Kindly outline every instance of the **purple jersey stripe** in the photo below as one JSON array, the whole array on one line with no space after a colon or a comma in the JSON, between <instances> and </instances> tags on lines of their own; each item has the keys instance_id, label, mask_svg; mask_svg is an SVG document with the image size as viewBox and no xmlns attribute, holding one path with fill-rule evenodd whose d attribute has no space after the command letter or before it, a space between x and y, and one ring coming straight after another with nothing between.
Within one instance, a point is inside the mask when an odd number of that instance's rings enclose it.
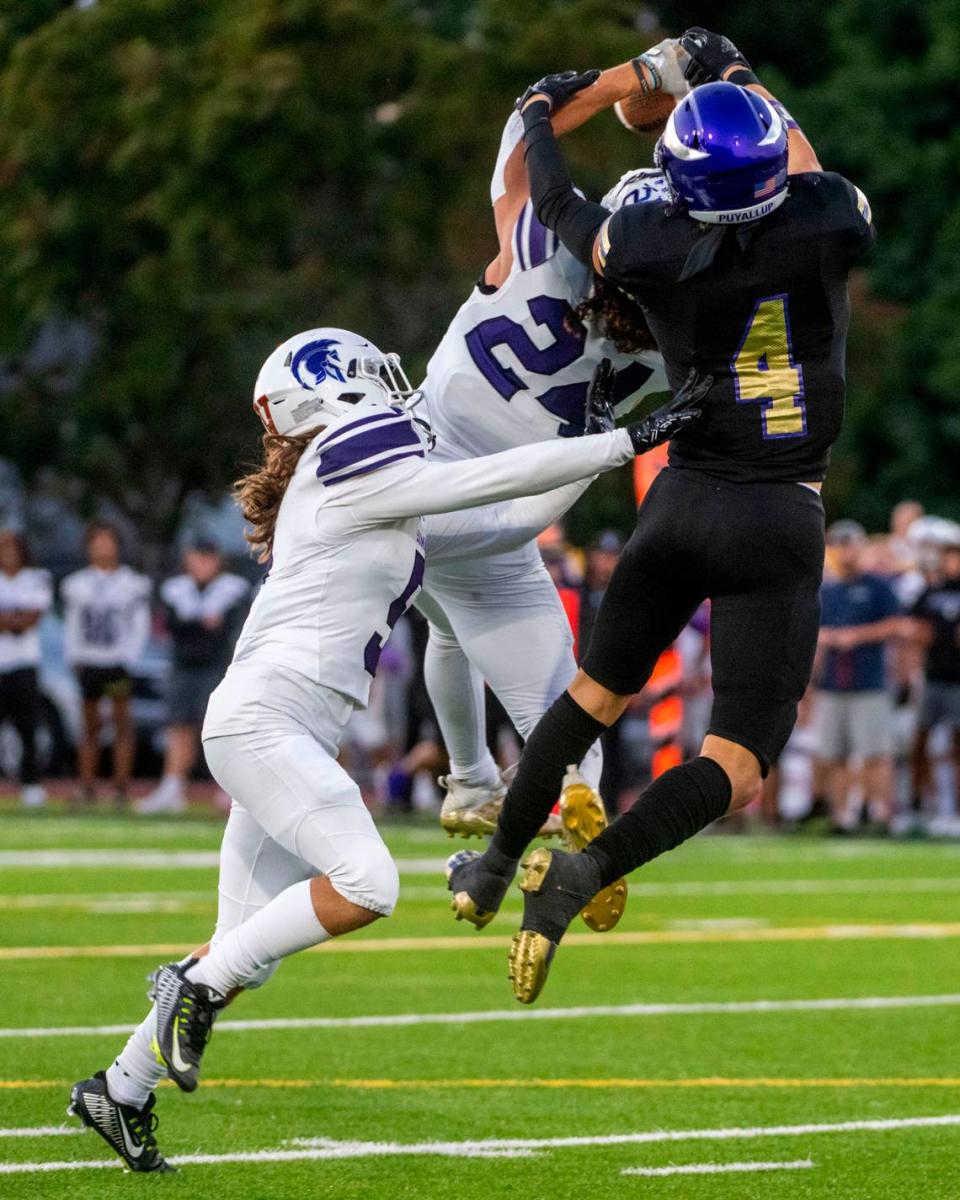
<instances>
[{"instance_id":1,"label":"purple jersey stripe","mask_svg":"<svg viewBox=\"0 0 960 1200\"><path fill-rule=\"evenodd\" d=\"M405 419L362 430L343 440L336 440L332 445L319 447L320 461L316 471L319 479L352 467L373 456L411 446L420 448L421 444L419 437L409 420Z\"/></svg>"},{"instance_id":2,"label":"purple jersey stripe","mask_svg":"<svg viewBox=\"0 0 960 1200\"><path fill-rule=\"evenodd\" d=\"M531 211L529 227L529 264L531 268L541 265L547 258L547 229Z\"/></svg>"},{"instance_id":3,"label":"purple jersey stripe","mask_svg":"<svg viewBox=\"0 0 960 1200\"><path fill-rule=\"evenodd\" d=\"M521 270L526 270L528 266L523 250L524 230L524 225L531 211L529 201L521 211L515 229L514 242L516 257Z\"/></svg>"},{"instance_id":4,"label":"purple jersey stripe","mask_svg":"<svg viewBox=\"0 0 960 1200\"><path fill-rule=\"evenodd\" d=\"M406 419L401 413L390 410L383 411L357 419L335 430L329 435L329 439L320 442L317 447L317 451L322 451L325 446L339 441L342 436L361 427L370 425L375 422L391 422L398 419Z\"/></svg>"},{"instance_id":5,"label":"purple jersey stripe","mask_svg":"<svg viewBox=\"0 0 960 1200\"><path fill-rule=\"evenodd\" d=\"M412 448L405 451L401 451L386 458L364 463L355 469L349 470L332 478L323 478L323 486L331 486L356 477L364 475L407 458L425 458L423 448L417 449Z\"/></svg>"}]
</instances>

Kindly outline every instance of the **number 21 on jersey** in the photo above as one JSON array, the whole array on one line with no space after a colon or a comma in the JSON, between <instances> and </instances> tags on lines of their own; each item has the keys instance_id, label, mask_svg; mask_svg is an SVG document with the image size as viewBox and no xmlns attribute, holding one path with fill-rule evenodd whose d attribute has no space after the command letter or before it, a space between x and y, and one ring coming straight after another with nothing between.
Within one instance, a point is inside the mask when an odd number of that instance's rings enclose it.
<instances>
[{"instance_id":1,"label":"number 21 on jersey","mask_svg":"<svg viewBox=\"0 0 960 1200\"><path fill-rule=\"evenodd\" d=\"M779 295L759 300L749 321L739 348L731 363L737 402L742 403L758 403L762 405L762 432L765 439L800 437L807 433L806 409L802 367L793 361L787 295Z\"/></svg>"}]
</instances>

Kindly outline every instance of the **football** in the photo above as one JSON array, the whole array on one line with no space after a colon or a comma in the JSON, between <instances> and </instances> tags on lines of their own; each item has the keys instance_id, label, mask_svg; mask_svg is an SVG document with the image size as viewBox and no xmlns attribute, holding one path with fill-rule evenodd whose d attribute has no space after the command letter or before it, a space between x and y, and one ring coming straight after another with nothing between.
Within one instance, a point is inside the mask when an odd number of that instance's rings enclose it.
<instances>
[{"instance_id":1,"label":"football","mask_svg":"<svg viewBox=\"0 0 960 1200\"><path fill-rule=\"evenodd\" d=\"M633 132L640 134L659 133L663 128L667 119L675 104L675 99L671 94L659 91L646 95L639 93L625 97L614 104L614 111L621 124Z\"/></svg>"}]
</instances>

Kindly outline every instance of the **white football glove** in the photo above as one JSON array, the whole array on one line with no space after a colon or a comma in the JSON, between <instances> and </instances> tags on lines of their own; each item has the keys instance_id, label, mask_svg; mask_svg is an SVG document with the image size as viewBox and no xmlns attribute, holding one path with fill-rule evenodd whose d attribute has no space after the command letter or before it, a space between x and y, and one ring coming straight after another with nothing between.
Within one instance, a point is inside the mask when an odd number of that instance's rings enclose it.
<instances>
[{"instance_id":1,"label":"white football glove","mask_svg":"<svg viewBox=\"0 0 960 1200\"><path fill-rule=\"evenodd\" d=\"M660 90L679 98L686 95L690 90L690 84L683 73L690 60L689 56L676 38L666 38L639 56L639 60L647 65L660 80Z\"/></svg>"}]
</instances>

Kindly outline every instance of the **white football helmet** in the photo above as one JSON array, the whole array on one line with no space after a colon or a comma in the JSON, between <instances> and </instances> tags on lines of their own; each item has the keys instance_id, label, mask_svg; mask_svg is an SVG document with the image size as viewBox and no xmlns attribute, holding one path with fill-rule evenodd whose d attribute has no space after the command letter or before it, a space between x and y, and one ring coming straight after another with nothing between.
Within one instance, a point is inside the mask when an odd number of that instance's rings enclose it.
<instances>
[{"instance_id":1,"label":"white football helmet","mask_svg":"<svg viewBox=\"0 0 960 1200\"><path fill-rule=\"evenodd\" d=\"M288 436L296 436L338 418L362 401L375 401L408 409L417 404L421 394L412 388L395 353L385 354L364 338L349 331L325 326L297 334L277 347L262 366L255 385L253 407L268 432Z\"/></svg>"},{"instance_id":2,"label":"white football helmet","mask_svg":"<svg viewBox=\"0 0 960 1200\"><path fill-rule=\"evenodd\" d=\"M604 196L601 202L602 206L612 211L634 204L661 201L668 204L672 201L668 183L663 172L656 168L641 168L626 172Z\"/></svg>"}]
</instances>

